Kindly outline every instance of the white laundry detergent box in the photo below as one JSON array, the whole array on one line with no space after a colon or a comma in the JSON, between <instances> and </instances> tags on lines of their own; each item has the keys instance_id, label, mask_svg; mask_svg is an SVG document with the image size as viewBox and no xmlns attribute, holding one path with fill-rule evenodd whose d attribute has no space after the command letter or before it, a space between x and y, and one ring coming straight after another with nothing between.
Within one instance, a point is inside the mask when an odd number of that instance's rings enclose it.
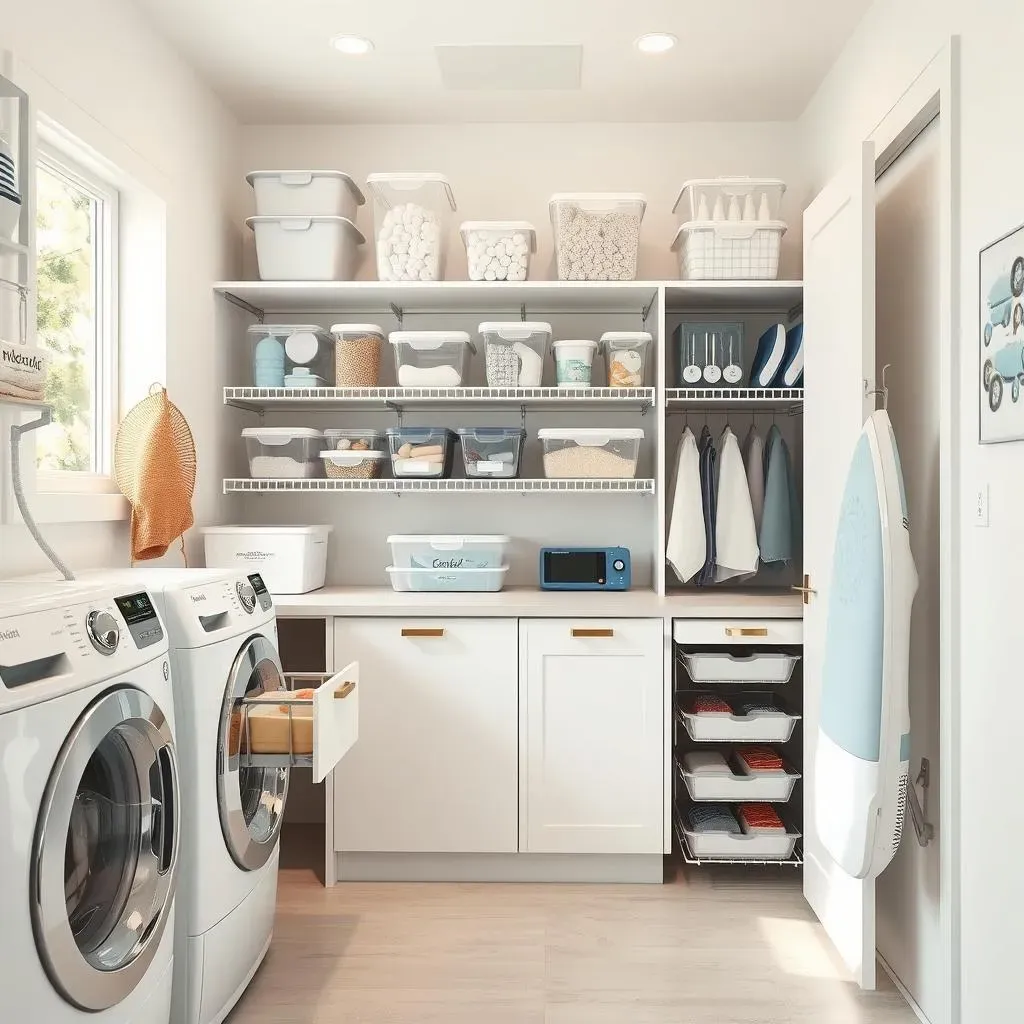
<instances>
[{"instance_id":1,"label":"white laundry detergent box","mask_svg":"<svg viewBox=\"0 0 1024 1024\"><path fill-rule=\"evenodd\" d=\"M0 340L0 395L11 398L29 401L43 401L50 358L48 351L32 346Z\"/></svg>"}]
</instances>

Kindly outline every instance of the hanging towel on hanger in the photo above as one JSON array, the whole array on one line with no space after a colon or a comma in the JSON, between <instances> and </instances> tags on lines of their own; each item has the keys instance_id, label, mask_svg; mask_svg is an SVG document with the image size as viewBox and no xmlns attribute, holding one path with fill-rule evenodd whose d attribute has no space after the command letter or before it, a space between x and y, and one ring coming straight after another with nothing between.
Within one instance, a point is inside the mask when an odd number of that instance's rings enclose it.
<instances>
[{"instance_id":1,"label":"hanging towel on hanger","mask_svg":"<svg viewBox=\"0 0 1024 1024\"><path fill-rule=\"evenodd\" d=\"M715 537L716 557L714 580L718 582L754 575L758 569L759 552L753 510L742 456L737 438L727 425L718 442Z\"/></svg>"},{"instance_id":2,"label":"hanging towel on hanger","mask_svg":"<svg viewBox=\"0 0 1024 1024\"><path fill-rule=\"evenodd\" d=\"M764 443L753 422L743 444L743 455L749 494L754 517L755 529L759 535L763 518L765 490L764 463Z\"/></svg>"},{"instance_id":3,"label":"hanging towel on hanger","mask_svg":"<svg viewBox=\"0 0 1024 1024\"><path fill-rule=\"evenodd\" d=\"M706 543L700 469L700 455L695 438L690 428L686 426L677 448L675 476L666 554L667 561L681 582L687 583L700 572L706 562Z\"/></svg>"},{"instance_id":4,"label":"hanging towel on hanger","mask_svg":"<svg viewBox=\"0 0 1024 1024\"><path fill-rule=\"evenodd\" d=\"M702 509L705 533L705 561L696 582L700 585L706 585L714 582L714 571L716 559L716 467L717 455L710 430L706 425L702 432L700 446L700 475L702 499Z\"/></svg>"},{"instance_id":5,"label":"hanging towel on hanger","mask_svg":"<svg viewBox=\"0 0 1024 1024\"><path fill-rule=\"evenodd\" d=\"M788 448L777 425L772 425L765 446L765 499L763 517L759 537L761 560L766 563L791 563L794 558L794 516L799 514L794 507L795 490Z\"/></svg>"}]
</instances>

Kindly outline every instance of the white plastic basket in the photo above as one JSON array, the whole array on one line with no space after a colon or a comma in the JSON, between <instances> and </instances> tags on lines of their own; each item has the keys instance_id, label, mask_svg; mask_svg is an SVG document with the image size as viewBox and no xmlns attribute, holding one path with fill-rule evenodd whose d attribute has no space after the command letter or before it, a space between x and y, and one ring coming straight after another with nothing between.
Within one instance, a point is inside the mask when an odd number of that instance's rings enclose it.
<instances>
[{"instance_id":1,"label":"white plastic basket","mask_svg":"<svg viewBox=\"0 0 1024 1024\"><path fill-rule=\"evenodd\" d=\"M692 681L698 684L758 683L780 685L789 681L800 656L781 652L755 651L748 655L738 655L727 653L696 653L680 652L678 656Z\"/></svg>"},{"instance_id":2,"label":"white plastic basket","mask_svg":"<svg viewBox=\"0 0 1024 1024\"><path fill-rule=\"evenodd\" d=\"M679 254L680 278L692 280L775 280L778 275L781 240L788 227L783 221L753 222L705 221L691 221L680 226L670 248Z\"/></svg>"},{"instance_id":3,"label":"white plastic basket","mask_svg":"<svg viewBox=\"0 0 1024 1024\"><path fill-rule=\"evenodd\" d=\"M701 860L748 861L789 860L792 856L800 833L786 831L734 834L723 832L697 832L691 829L683 822L678 823L692 857Z\"/></svg>"},{"instance_id":4,"label":"white plastic basket","mask_svg":"<svg viewBox=\"0 0 1024 1024\"><path fill-rule=\"evenodd\" d=\"M694 713L680 708L678 715L691 739L698 742L784 743L789 741L801 716L788 714L784 711L774 712L756 712L746 715L734 715L726 713Z\"/></svg>"},{"instance_id":5,"label":"white plastic basket","mask_svg":"<svg viewBox=\"0 0 1024 1024\"><path fill-rule=\"evenodd\" d=\"M684 765L677 760L677 771L684 782L691 799L697 802L719 801L732 802L787 802L790 798L796 783L801 777L799 773L789 770L772 773L695 773L687 771Z\"/></svg>"}]
</instances>

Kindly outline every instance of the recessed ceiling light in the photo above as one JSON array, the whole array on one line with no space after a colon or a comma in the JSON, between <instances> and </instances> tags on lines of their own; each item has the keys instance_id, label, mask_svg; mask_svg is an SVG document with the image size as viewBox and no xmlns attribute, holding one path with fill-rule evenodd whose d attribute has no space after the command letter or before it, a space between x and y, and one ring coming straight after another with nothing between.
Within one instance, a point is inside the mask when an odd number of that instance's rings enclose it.
<instances>
[{"instance_id":1,"label":"recessed ceiling light","mask_svg":"<svg viewBox=\"0 0 1024 1024\"><path fill-rule=\"evenodd\" d=\"M673 34L659 32L643 34L637 39L635 45L641 52L649 54L660 54L670 50L677 44L677 39Z\"/></svg>"},{"instance_id":2,"label":"recessed ceiling light","mask_svg":"<svg viewBox=\"0 0 1024 1024\"><path fill-rule=\"evenodd\" d=\"M368 39L361 37L349 35L339 35L331 38L331 45L338 51L347 55L363 55L373 50L373 43Z\"/></svg>"}]
</instances>

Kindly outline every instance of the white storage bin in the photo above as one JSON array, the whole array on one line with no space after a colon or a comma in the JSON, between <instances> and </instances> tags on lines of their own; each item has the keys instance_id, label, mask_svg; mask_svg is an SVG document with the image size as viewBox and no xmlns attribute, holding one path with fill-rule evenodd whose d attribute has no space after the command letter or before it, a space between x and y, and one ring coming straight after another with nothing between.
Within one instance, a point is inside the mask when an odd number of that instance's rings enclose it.
<instances>
[{"instance_id":1,"label":"white storage bin","mask_svg":"<svg viewBox=\"0 0 1024 1024\"><path fill-rule=\"evenodd\" d=\"M688 771L683 763L677 760L676 766L691 798L696 802L722 801L733 802L788 802L796 783L801 777L798 773L787 770L782 772L753 774L739 773L720 774Z\"/></svg>"},{"instance_id":2,"label":"white storage bin","mask_svg":"<svg viewBox=\"0 0 1024 1024\"><path fill-rule=\"evenodd\" d=\"M787 229L785 222L773 221L764 223L692 221L682 225L678 230L670 248L679 254L680 278L692 280L768 280L777 279L782 237Z\"/></svg>"},{"instance_id":3,"label":"white storage bin","mask_svg":"<svg viewBox=\"0 0 1024 1024\"><path fill-rule=\"evenodd\" d=\"M673 208L680 225L693 221L731 220L736 221L778 221L781 217L781 202L786 186L781 179L758 179L747 177L719 177L715 178L687 180L681 187Z\"/></svg>"},{"instance_id":4,"label":"white storage bin","mask_svg":"<svg viewBox=\"0 0 1024 1024\"><path fill-rule=\"evenodd\" d=\"M536 231L533 225L524 221L466 221L460 227L460 233L466 248L468 274L470 281L523 281L527 280L531 256L536 252Z\"/></svg>"},{"instance_id":5,"label":"white storage bin","mask_svg":"<svg viewBox=\"0 0 1024 1024\"><path fill-rule=\"evenodd\" d=\"M266 427L244 428L242 436L245 441L251 477L280 479L299 478L316 478L323 475L323 467L320 454L324 446L324 436L321 431L310 428Z\"/></svg>"},{"instance_id":6,"label":"white storage bin","mask_svg":"<svg viewBox=\"0 0 1024 1024\"><path fill-rule=\"evenodd\" d=\"M367 179L367 186L374 200L377 272L378 279L384 281L438 281L444 279L450 217L457 207L449 181L443 175L431 172L372 173Z\"/></svg>"},{"instance_id":7,"label":"white storage bin","mask_svg":"<svg viewBox=\"0 0 1024 1024\"><path fill-rule=\"evenodd\" d=\"M394 590L398 592L497 592L503 588L509 566L503 566L498 568L445 570L441 569L402 569L390 566L386 569Z\"/></svg>"},{"instance_id":8,"label":"white storage bin","mask_svg":"<svg viewBox=\"0 0 1024 1024\"><path fill-rule=\"evenodd\" d=\"M505 555L511 538L504 535L394 535L387 538L392 552L393 569L429 569L433 570L474 569L500 569L505 563Z\"/></svg>"},{"instance_id":9,"label":"white storage bin","mask_svg":"<svg viewBox=\"0 0 1024 1024\"><path fill-rule=\"evenodd\" d=\"M298 526L245 526L234 525L203 528L206 565L210 568L234 569L247 573L259 573L272 594L280 595L303 594L324 586L326 572L328 539L332 527L324 525Z\"/></svg>"},{"instance_id":10,"label":"white storage bin","mask_svg":"<svg viewBox=\"0 0 1024 1024\"><path fill-rule=\"evenodd\" d=\"M779 652L756 651L745 655L736 655L728 653L694 653L680 652L679 657L692 681L699 684L706 683L724 684L733 683L749 684L756 683L784 684L789 681L800 656Z\"/></svg>"},{"instance_id":11,"label":"white storage bin","mask_svg":"<svg viewBox=\"0 0 1024 1024\"><path fill-rule=\"evenodd\" d=\"M477 329L483 339L487 386L492 387L542 387L545 361L552 335L551 324L543 322L482 322Z\"/></svg>"},{"instance_id":12,"label":"white storage bin","mask_svg":"<svg viewBox=\"0 0 1024 1024\"><path fill-rule=\"evenodd\" d=\"M477 353L468 333L459 331L402 331L391 333L388 338L393 347L396 365L396 377L399 387L456 387L464 385L468 377L470 355Z\"/></svg>"},{"instance_id":13,"label":"white storage bin","mask_svg":"<svg viewBox=\"0 0 1024 1024\"><path fill-rule=\"evenodd\" d=\"M352 178L343 172L334 170L266 170L250 172L246 177L255 194L257 216L284 217L335 216L355 220L357 208L366 202L363 194Z\"/></svg>"},{"instance_id":14,"label":"white storage bin","mask_svg":"<svg viewBox=\"0 0 1024 1024\"><path fill-rule=\"evenodd\" d=\"M557 193L549 200L549 210L553 229L558 280L632 280L636 278L640 228L646 206L646 197L637 193Z\"/></svg>"},{"instance_id":15,"label":"white storage bin","mask_svg":"<svg viewBox=\"0 0 1024 1024\"><path fill-rule=\"evenodd\" d=\"M784 743L789 741L801 716L789 714L781 706L778 712L761 711L743 715L714 712L697 713L680 708L678 715L691 739L698 742L771 743Z\"/></svg>"},{"instance_id":16,"label":"white storage bin","mask_svg":"<svg viewBox=\"0 0 1024 1024\"><path fill-rule=\"evenodd\" d=\"M331 327L331 333L335 343L334 385L338 387L352 387L361 388L376 387L379 382L381 350L385 335L381 327L373 324L336 324Z\"/></svg>"},{"instance_id":17,"label":"white storage bin","mask_svg":"<svg viewBox=\"0 0 1024 1024\"><path fill-rule=\"evenodd\" d=\"M645 378L647 353L653 337L647 332L614 331L604 333L600 340L600 346L605 358L608 387L638 388L643 386Z\"/></svg>"},{"instance_id":18,"label":"white storage bin","mask_svg":"<svg viewBox=\"0 0 1024 1024\"><path fill-rule=\"evenodd\" d=\"M296 280L305 281L348 281L354 278L357 264L358 248L366 239L352 221L341 217L258 217L247 218L246 224L254 231L260 279L274 281Z\"/></svg>"},{"instance_id":19,"label":"white storage bin","mask_svg":"<svg viewBox=\"0 0 1024 1024\"><path fill-rule=\"evenodd\" d=\"M751 861L768 860L787 860L792 857L795 846L800 836L798 832L782 831L734 834L723 832L696 832L681 820L678 825L693 858L703 860L747 860Z\"/></svg>"},{"instance_id":20,"label":"white storage bin","mask_svg":"<svg viewBox=\"0 0 1024 1024\"><path fill-rule=\"evenodd\" d=\"M586 478L615 479L635 477L640 444L645 432L638 428L546 428L538 431L538 438L543 443L545 477L553 479L573 479Z\"/></svg>"}]
</instances>

